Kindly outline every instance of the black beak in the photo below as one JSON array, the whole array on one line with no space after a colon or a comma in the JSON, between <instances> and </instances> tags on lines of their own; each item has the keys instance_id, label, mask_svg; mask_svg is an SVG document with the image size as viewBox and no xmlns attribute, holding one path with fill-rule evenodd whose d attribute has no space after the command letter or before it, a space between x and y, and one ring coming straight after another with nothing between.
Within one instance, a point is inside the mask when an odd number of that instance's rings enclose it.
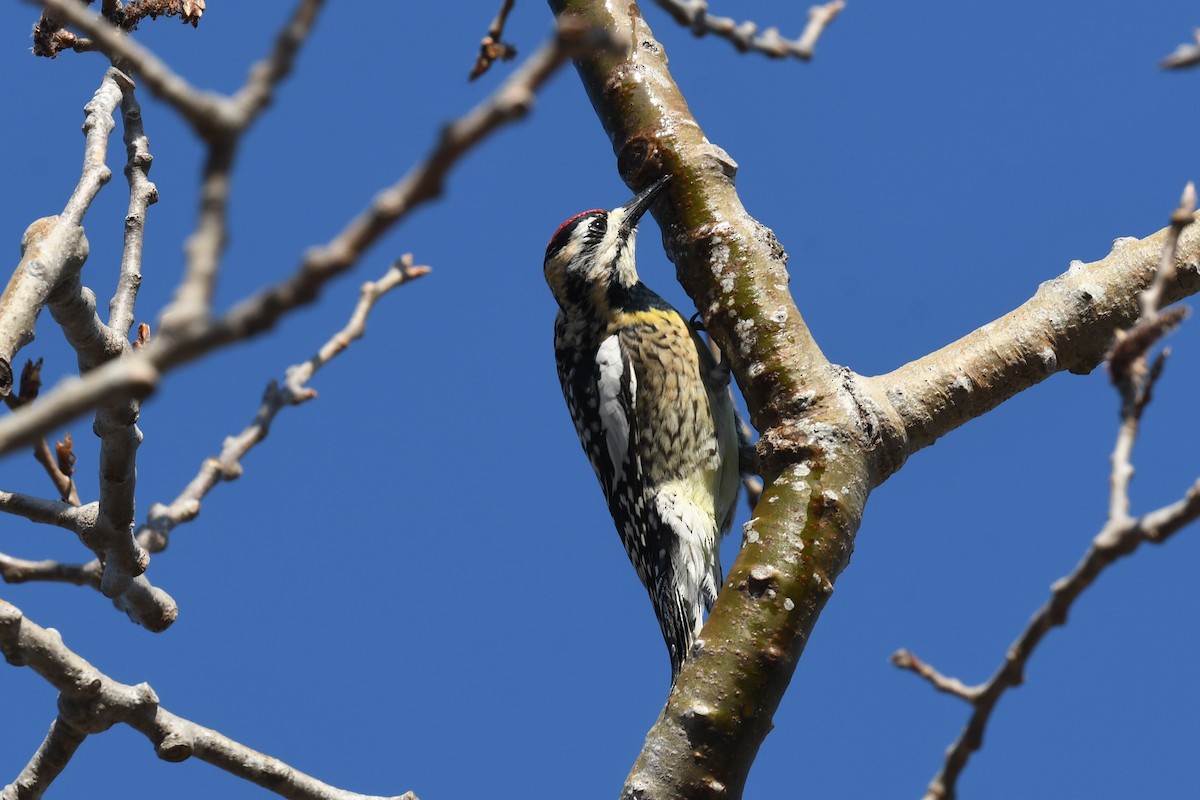
<instances>
[{"instance_id":1,"label":"black beak","mask_svg":"<svg viewBox=\"0 0 1200 800\"><path fill-rule=\"evenodd\" d=\"M628 233L635 228L640 218L651 206L659 193L669 183L671 176L665 175L654 182L621 207L626 213L621 225L622 233Z\"/></svg>"}]
</instances>

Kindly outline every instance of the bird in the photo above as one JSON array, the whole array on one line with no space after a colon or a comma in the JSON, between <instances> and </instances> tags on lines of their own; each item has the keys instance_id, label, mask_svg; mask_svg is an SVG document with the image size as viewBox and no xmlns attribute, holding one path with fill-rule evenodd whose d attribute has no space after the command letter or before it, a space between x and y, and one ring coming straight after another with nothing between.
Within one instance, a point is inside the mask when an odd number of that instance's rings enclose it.
<instances>
[{"instance_id":1,"label":"bird","mask_svg":"<svg viewBox=\"0 0 1200 800\"><path fill-rule=\"evenodd\" d=\"M671 177L665 175L613 210L594 209L573 215L559 226L545 249L544 276L558 306L553 330L557 371L566 404L581 444L595 472L626 553L648 593L670 656L672 686L691 651L722 582L718 544L732 524L739 485L739 444L727 362L715 360L695 325L640 280L634 259L637 223L665 189Z\"/></svg>"}]
</instances>

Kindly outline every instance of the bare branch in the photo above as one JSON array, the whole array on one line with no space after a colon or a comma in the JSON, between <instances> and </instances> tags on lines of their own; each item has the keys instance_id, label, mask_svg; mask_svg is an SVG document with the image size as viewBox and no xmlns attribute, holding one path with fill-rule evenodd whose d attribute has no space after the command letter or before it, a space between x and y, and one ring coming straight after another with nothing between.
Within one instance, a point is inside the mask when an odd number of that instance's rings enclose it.
<instances>
[{"instance_id":1,"label":"bare branch","mask_svg":"<svg viewBox=\"0 0 1200 800\"><path fill-rule=\"evenodd\" d=\"M146 523L138 530L137 539L151 553L161 552L168 546L170 532L180 523L192 520L199 514L202 500L218 483L237 479L242 474L241 459L258 443L265 439L275 417L283 408L300 404L316 396L316 391L305 386L317 371L364 334L366 319L376 303L384 294L405 283L428 274L428 266L413 266L411 253L396 261L378 281L365 283L360 290L360 298L347 325L337 333L309 360L287 368L282 386L272 380L265 389L260 406L251 424L237 435L226 438L218 457L205 459L198 474L169 505L157 504L151 507Z\"/></svg>"},{"instance_id":2,"label":"bare branch","mask_svg":"<svg viewBox=\"0 0 1200 800\"><path fill-rule=\"evenodd\" d=\"M7 396L13 387L11 364L17 353L34 338L34 325L51 292L65 273L78 271L88 256L88 244L81 227L56 217L46 217L33 222L22 237L22 259L14 271L0 299L0 396Z\"/></svg>"},{"instance_id":3,"label":"bare branch","mask_svg":"<svg viewBox=\"0 0 1200 800\"><path fill-rule=\"evenodd\" d=\"M236 113L230 100L214 93L198 91L159 58L100 15L90 11L76 0L38 0L53 19L82 31L90 37L87 46L101 51L127 72L132 71L143 85L170 105L187 120L201 137L206 139L227 136L229 131L236 129Z\"/></svg>"},{"instance_id":4,"label":"bare branch","mask_svg":"<svg viewBox=\"0 0 1200 800\"><path fill-rule=\"evenodd\" d=\"M122 349L94 314L94 298L79 285L78 272L88 253L80 222L95 196L111 175L106 165L107 139L113 127L112 115L125 90L131 88L127 77L110 67L91 102L87 103L84 130L86 141L83 175L61 216L35 222L26 233L23 260L0 301L0 331L7 333L5 363L32 338L34 320L46 303L80 356L81 369L111 358ZM110 415L103 412L96 425L102 436L101 503L99 512L87 528L75 528L82 542L105 561L106 593L116 594L144 570L147 557L132 539L132 460L128 446L131 436L141 440L131 422L119 431ZM67 473L69 449L52 461L46 441L40 435L32 439L37 457L55 482L62 499L79 501ZM121 525L122 516L128 516L129 524ZM111 446L119 440L124 444L118 449ZM36 392L23 401L28 405Z\"/></svg>"},{"instance_id":5,"label":"bare branch","mask_svg":"<svg viewBox=\"0 0 1200 800\"><path fill-rule=\"evenodd\" d=\"M515 0L503 0L503 5L489 27L487 34L481 41L480 53L474 66L469 76L469 80L474 80L486 73L497 59L508 61L517 56L517 52L515 47L500 40L507 18L513 7Z\"/></svg>"},{"instance_id":6,"label":"bare branch","mask_svg":"<svg viewBox=\"0 0 1200 800\"><path fill-rule=\"evenodd\" d=\"M920 659L913 653L904 649L896 651L889 659L894 666L913 672L928 681L936 690L959 698L969 702L974 702L981 692L983 687L979 686L968 686L958 679L944 676L933 667Z\"/></svg>"},{"instance_id":7,"label":"bare branch","mask_svg":"<svg viewBox=\"0 0 1200 800\"><path fill-rule=\"evenodd\" d=\"M147 736L160 759L175 763L195 757L292 800L383 800L332 787L285 764L200 725L170 713L159 705L158 697L148 684L126 685L113 680L65 646L57 632L39 627L8 602L0 600L0 650L12 665L29 667L60 691L60 724L74 728L80 736L101 732L120 722ZM411 793L391 800L415 799Z\"/></svg>"},{"instance_id":8,"label":"bare branch","mask_svg":"<svg viewBox=\"0 0 1200 800\"><path fill-rule=\"evenodd\" d=\"M1000 668L984 685L967 689L965 694L958 691L950 692L972 703L973 711L969 721L948 751L943 766L928 788L924 800L950 800L955 797L957 780L972 753L980 748L992 711L1002 695L1023 682L1026 664L1045 635L1054 627L1064 624L1075 601L1103 570L1121 557L1129 555L1144 541L1160 543L1184 526L1200 517L1200 480L1191 487L1183 500L1155 511L1139 520L1129 519L1108 523L1095 538L1091 546L1073 572L1052 584L1050 600L1035 613L1024 631L1010 647ZM959 681L939 677L945 684L941 685L929 676L938 674L927 666L928 674L892 657L893 663L922 675L941 691L951 691L946 687Z\"/></svg>"},{"instance_id":9,"label":"bare branch","mask_svg":"<svg viewBox=\"0 0 1200 800\"><path fill-rule=\"evenodd\" d=\"M316 392L305 385L318 370L363 335L367 316L381 297L392 289L428 273L429 267L413 265L411 255L404 255L377 281L363 284L359 300L347 325L337 333L309 360L288 368L283 386L271 381L264 393L262 402L252 423L238 435L226 438L219 457L205 459L198 474L169 505L154 503L136 536L137 544L151 554L167 549L170 532L178 525L198 517L203 498L220 482L237 479L242 473L241 460L257 443L265 439L275 416L285 407L302 403L316 396ZM36 581L66 582L101 589L102 566L99 559L83 564L64 564L54 561L25 561L0 554L0 576L9 583ZM115 598L115 603L139 624L156 631L165 630L178 615L174 600L139 577L133 580L128 589ZM44 522L49 521L76 530L76 518L68 514L62 504L14 495L0 494L0 510L9 510ZM5 508L6 499L11 508Z\"/></svg>"},{"instance_id":10,"label":"bare branch","mask_svg":"<svg viewBox=\"0 0 1200 800\"><path fill-rule=\"evenodd\" d=\"M1141 316L1133 328L1120 338L1111 352L1122 356L1123 364L1109 363L1121 395L1122 417L1113 453L1108 520L1074 570L1053 584L1049 601L1036 612L1017 640L1010 647L999 670L982 686L966 688L956 680L946 678L903 651L893 656L893 663L925 677L938 689L958 695L973 705L971 718L947 753L943 766L926 791L925 800L949 800L955 797L957 781L971 754L980 748L992 711L1004 692L1023 683L1026 664L1045 635L1054 627L1064 624L1076 600L1110 564L1135 551L1145 541L1160 543L1200 515L1200 480L1191 486L1182 500L1136 519L1129 516L1128 484L1133 474L1131 455L1142 415L1166 360L1163 354L1148 368L1145 353L1154 341L1131 351L1128 342L1143 335L1134 332L1151 329L1160 312L1165 290L1173 281L1180 232L1193 221L1195 190L1189 182L1163 241L1159 270L1140 295Z\"/></svg>"},{"instance_id":11,"label":"bare branch","mask_svg":"<svg viewBox=\"0 0 1200 800\"><path fill-rule=\"evenodd\" d=\"M159 16L178 16L183 23L196 27L206 8L206 0L134 0L122 10L121 27L127 31L135 29L138 22L148 16L154 20Z\"/></svg>"},{"instance_id":12,"label":"bare branch","mask_svg":"<svg viewBox=\"0 0 1200 800\"><path fill-rule=\"evenodd\" d=\"M276 88L291 72L295 59L311 32L324 0L299 0L290 19L276 37L274 48L270 54L251 68L245 85L231 98L241 120L239 127L248 127L262 110L271 103Z\"/></svg>"},{"instance_id":13,"label":"bare branch","mask_svg":"<svg viewBox=\"0 0 1200 800\"><path fill-rule=\"evenodd\" d=\"M65 723L61 717L51 724L49 731L37 751L13 783L0 790L0 800L39 800L52 782L66 767L87 734Z\"/></svg>"},{"instance_id":14,"label":"bare branch","mask_svg":"<svg viewBox=\"0 0 1200 800\"><path fill-rule=\"evenodd\" d=\"M95 526L98 513L98 504L94 502L84 506L76 506L60 500L50 500L12 492L0 491L0 511L17 515L38 523L56 526L73 532L82 538L90 536Z\"/></svg>"},{"instance_id":15,"label":"bare branch","mask_svg":"<svg viewBox=\"0 0 1200 800\"><path fill-rule=\"evenodd\" d=\"M45 438L39 438L34 447L35 457L51 479L59 493L60 500L77 506L81 504L72 475L75 458L70 434L65 434L64 440L56 443L53 454Z\"/></svg>"},{"instance_id":16,"label":"bare branch","mask_svg":"<svg viewBox=\"0 0 1200 800\"><path fill-rule=\"evenodd\" d=\"M1042 284L1032 298L1012 311L936 351L883 375L865 378L854 377L851 384L863 411L872 413L882 435L883 478L895 470L912 454L954 429L1061 370L1084 374L1101 364L1111 350L1114 329L1133 326L1139 315L1140 295L1161 268L1164 240L1171 234L1168 228L1143 239L1119 238L1108 255L1094 263L1073 262L1067 272ZM1192 225L1178 234L1170 280L1163 283L1163 302L1170 303L1200 290L1200 230Z\"/></svg>"},{"instance_id":17,"label":"bare branch","mask_svg":"<svg viewBox=\"0 0 1200 800\"><path fill-rule=\"evenodd\" d=\"M111 399L127 396L143 397L155 388L161 373L232 342L247 339L273 327L284 314L315 299L326 282L351 268L370 245L415 208L440 195L445 177L461 158L489 135L528 112L536 90L575 52L614 46L611 35L568 28L537 51L498 90L468 114L447 126L429 156L398 183L378 194L371 206L326 245L308 253L294 275L238 304L222 318L206 322L198 321L181 327L171 336L160 335L138 350L93 371L81 379L64 382L30 406L0 420L0 454L29 443L46 432Z\"/></svg>"},{"instance_id":18,"label":"bare branch","mask_svg":"<svg viewBox=\"0 0 1200 800\"><path fill-rule=\"evenodd\" d=\"M711 34L729 40L739 52L755 51L773 58L785 58L791 56L807 61L812 59L817 41L828 26L845 7L844 0L833 0L822 5L814 5L809 10L809 20L801 36L793 41L781 36L777 28L769 27L760 33L758 24L748 20L738 24L731 18L709 15L707 0L653 0L656 4L666 11L680 24L690 29L698 37Z\"/></svg>"},{"instance_id":19,"label":"bare branch","mask_svg":"<svg viewBox=\"0 0 1200 800\"><path fill-rule=\"evenodd\" d=\"M68 583L79 586L89 585L99 591L100 565L97 560L86 564L64 564L52 560L34 561L16 558L0 553L0 577L4 582L13 584L37 581L46 582Z\"/></svg>"},{"instance_id":20,"label":"bare branch","mask_svg":"<svg viewBox=\"0 0 1200 800\"><path fill-rule=\"evenodd\" d=\"M125 219L123 252L117 288L109 304L109 327L126 338L134 322L134 307L142 278L141 269L147 208L158 201L157 187L148 178L153 158L149 151L149 140L144 131L141 109L131 85L123 87L122 102L123 125L127 156L125 173L129 186L130 199Z\"/></svg>"}]
</instances>

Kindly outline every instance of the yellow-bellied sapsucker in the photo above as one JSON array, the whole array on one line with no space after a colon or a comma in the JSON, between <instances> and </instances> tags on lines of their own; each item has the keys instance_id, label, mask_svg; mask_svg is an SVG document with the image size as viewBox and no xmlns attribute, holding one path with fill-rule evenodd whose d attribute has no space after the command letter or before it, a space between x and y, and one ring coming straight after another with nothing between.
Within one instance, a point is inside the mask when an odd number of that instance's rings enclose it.
<instances>
[{"instance_id":1,"label":"yellow-bellied sapsucker","mask_svg":"<svg viewBox=\"0 0 1200 800\"><path fill-rule=\"evenodd\" d=\"M582 445L596 473L626 551L652 601L669 652L674 681L715 598L722 579L718 550L719 538L731 525L739 482L738 442L727 365L717 363L685 317L640 281L635 266L634 245L637 222L669 180L663 177L616 210L588 210L565 221L551 238L545 254L544 275L560 309L555 322L555 355L564 397Z\"/></svg>"}]
</instances>

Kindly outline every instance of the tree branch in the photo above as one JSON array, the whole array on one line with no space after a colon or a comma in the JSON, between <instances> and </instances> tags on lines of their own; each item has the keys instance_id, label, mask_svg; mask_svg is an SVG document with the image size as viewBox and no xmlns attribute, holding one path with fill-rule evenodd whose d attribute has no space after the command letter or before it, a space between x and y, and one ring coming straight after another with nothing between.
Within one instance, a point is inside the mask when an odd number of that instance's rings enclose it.
<instances>
[{"instance_id":1,"label":"tree branch","mask_svg":"<svg viewBox=\"0 0 1200 800\"><path fill-rule=\"evenodd\" d=\"M1184 43L1177 46L1176 50L1161 61L1159 66L1164 69L1180 69L1192 67L1200 63L1200 27L1193 31L1195 42Z\"/></svg>"},{"instance_id":2,"label":"tree branch","mask_svg":"<svg viewBox=\"0 0 1200 800\"><path fill-rule=\"evenodd\" d=\"M157 696L149 684L127 685L113 680L66 647L58 633L39 627L8 602L0 600L0 650L11 665L28 666L60 691L60 715L55 724L73 728L77 733L60 737L63 741L42 747L64 753L73 741L122 723L142 733L151 741L159 758L177 763L195 757L292 800L383 800L330 786L285 764L207 728L173 714L161 707ZM64 765L42 767L36 783L43 789ZM389 800L416 800L411 792Z\"/></svg>"},{"instance_id":3,"label":"tree branch","mask_svg":"<svg viewBox=\"0 0 1200 800\"><path fill-rule=\"evenodd\" d=\"M1194 187L1189 182L1161 244L1161 259L1155 275L1138 297L1139 318L1126 333L1119 332L1110 354L1110 369L1121 396L1122 418L1111 462L1110 494L1108 519L1073 572L1052 584L1050 600L1034 614L1024 631L1009 648L1001 666L986 684L967 688L957 680L946 678L905 650L893 654L892 663L927 678L935 688L957 695L972 705L971 718L948 751L943 766L929 786L924 800L954 800L958 780L972 753L980 748L991 714L1003 693L1023 683L1026 664L1045 635L1054 627L1064 624L1077 599L1111 564L1135 551L1144 540L1159 543L1200 516L1200 479L1191 486L1180 501L1137 519L1129 517L1128 483L1133 473L1130 457L1141 419L1164 361L1160 355L1153 367L1146 367L1146 352L1169 329L1157 324L1165 289L1173 283L1181 232L1192 223L1196 199ZM1134 340L1141 341L1135 354L1130 352ZM1152 338L1138 331L1158 331Z\"/></svg>"},{"instance_id":4,"label":"tree branch","mask_svg":"<svg viewBox=\"0 0 1200 800\"><path fill-rule=\"evenodd\" d=\"M1027 303L937 351L881 376L855 379L860 403L879 427L886 455L880 480L895 472L906 458L962 424L981 415L1024 390L1063 370L1081 374L1089 372L1106 356L1115 329L1129 327L1139 315L1139 293L1151 282L1171 229L1164 229L1142 240L1118 239L1108 256L1090 264L1074 262L1066 273L1042 284ZM1164 287L1164 302L1170 303L1200 290L1200 227L1193 227L1180 235L1173 261L1177 273Z\"/></svg>"},{"instance_id":5,"label":"tree branch","mask_svg":"<svg viewBox=\"0 0 1200 800\"><path fill-rule=\"evenodd\" d=\"M738 24L731 18L709 15L707 0L653 0L656 4L672 16L679 24L689 28L698 38L710 33L727 40L740 52L755 51L773 58L784 58L792 56L805 61L812 59L817 41L828 26L845 7L844 0L837 0L810 7L808 22L800 37L793 41L783 37L775 27L768 27L760 33L758 24L748 20Z\"/></svg>"},{"instance_id":6,"label":"tree branch","mask_svg":"<svg viewBox=\"0 0 1200 800\"><path fill-rule=\"evenodd\" d=\"M177 111L203 139L227 136L229 131L236 128L236 112L230 100L211 92L203 92L194 88L153 53L106 20L102 15L91 12L77 0L35 0L51 15L63 23L83 31L91 38L87 45L102 52L127 72L132 72L145 87Z\"/></svg>"},{"instance_id":7,"label":"tree branch","mask_svg":"<svg viewBox=\"0 0 1200 800\"><path fill-rule=\"evenodd\" d=\"M621 176L635 189L668 172L675 177L654 209L670 257L707 330L729 359L756 428L763 434L757 444L765 490L744 533L743 545L706 624L625 784L623 798L740 797L748 771L818 616L848 560L866 496L870 463L855 420L848 420L844 375L825 360L788 292L786 256L770 232L745 211L732 184L737 164L705 136L668 71L665 53L632 3L615 6L596 0L550 0L560 20L576 19L618 33L635 45L627 51L576 58L576 68L612 143Z\"/></svg>"},{"instance_id":8,"label":"tree branch","mask_svg":"<svg viewBox=\"0 0 1200 800\"><path fill-rule=\"evenodd\" d=\"M612 45L613 38L601 28L597 33L569 26L527 60L495 93L466 115L445 127L430 155L398 183L377 195L372 205L327 244L308 253L292 276L239 303L222 317L210 321L194 320L168 336L158 335L144 347L93 371L81 379L66 381L35 402L0 421L0 453L8 453L104 402L130 395L142 399L156 387L161 373L197 358L217 348L268 331L287 312L315 300L325 283L351 268L370 245L415 208L440 195L445 177L464 155L501 127L525 115L531 106L534 94L573 52Z\"/></svg>"},{"instance_id":9,"label":"tree branch","mask_svg":"<svg viewBox=\"0 0 1200 800\"><path fill-rule=\"evenodd\" d=\"M66 767L87 734L66 724L60 716L51 725L48 733L37 751L12 784L0 789L0 800L39 800L52 782Z\"/></svg>"},{"instance_id":10,"label":"tree branch","mask_svg":"<svg viewBox=\"0 0 1200 800\"><path fill-rule=\"evenodd\" d=\"M125 219L123 252L117 287L109 304L109 328L127 339L134 322L134 307L142 278L141 271L147 208L158 201L157 187L148 178L153 158L149 150L149 141L144 130L140 105L131 85L122 89L122 107L124 138L127 154L125 173L129 187L130 198Z\"/></svg>"},{"instance_id":11,"label":"tree branch","mask_svg":"<svg viewBox=\"0 0 1200 800\"><path fill-rule=\"evenodd\" d=\"M469 80L474 80L486 73L497 59L506 61L516 57L517 53L516 48L500 40L509 14L514 6L515 0L503 0L501 8L490 25L486 35L481 42L480 53L469 75Z\"/></svg>"},{"instance_id":12,"label":"tree branch","mask_svg":"<svg viewBox=\"0 0 1200 800\"><path fill-rule=\"evenodd\" d=\"M288 368L283 386L271 380L264 393L262 402L252 423L238 435L226 438L219 457L205 459L198 474L170 504L152 504L145 523L136 534L137 544L153 555L168 548L170 532L178 525L198 517L203 499L219 482L237 479L242 474L241 459L259 442L266 438L275 416L285 407L297 405L315 397L316 391L305 386L315 373L364 334L367 317L382 296L403 284L428 274L429 267L413 265L410 254L398 259L379 280L362 285L359 300L346 326L325 343L311 359ZM102 562L98 559L84 564L64 564L54 561L25 561L0 554L0 576L9 583L36 581L65 582L101 589ZM127 590L114 598L117 606L128 613L134 621L154 631L162 631L178 616L174 599L151 586L143 578L133 581ZM62 503L0 492L0 509L74 530L95 528L96 503L75 514ZM78 520L89 514L86 527Z\"/></svg>"}]
</instances>

